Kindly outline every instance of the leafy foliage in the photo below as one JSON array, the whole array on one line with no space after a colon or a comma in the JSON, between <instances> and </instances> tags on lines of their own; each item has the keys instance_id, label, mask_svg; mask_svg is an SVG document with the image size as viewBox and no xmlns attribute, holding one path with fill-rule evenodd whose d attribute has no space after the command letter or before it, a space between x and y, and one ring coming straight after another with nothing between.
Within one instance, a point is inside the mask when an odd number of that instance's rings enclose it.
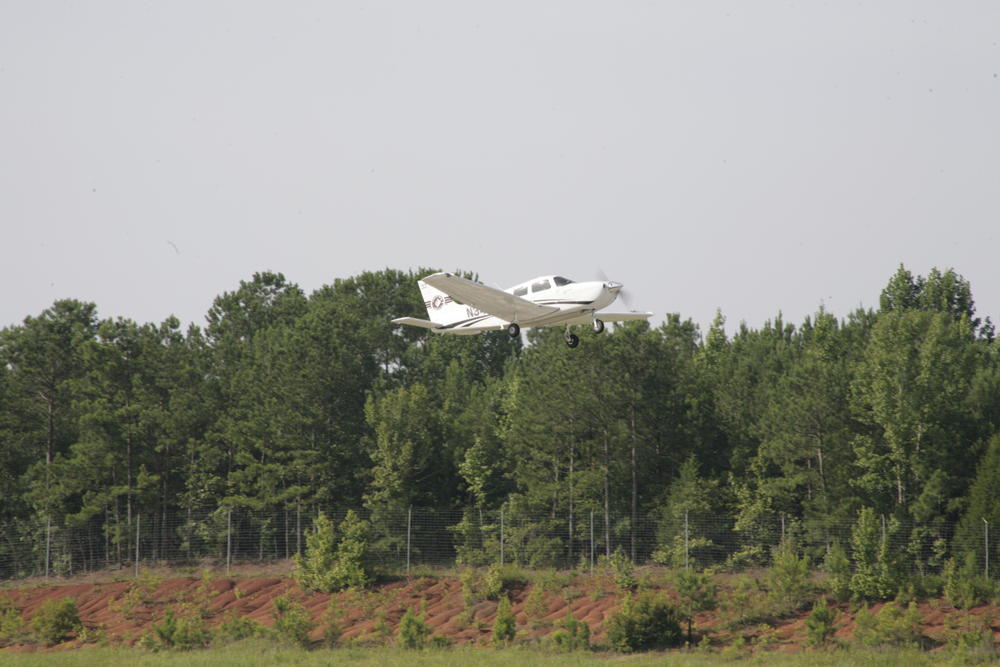
<instances>
[{"instance_id":1,"label":"leafy foliage","mask_svg":"<svg viewBox=\"0 0 1000 667\"><path fill-rule=\"evenodd\" d=\"M698 612L715 608L717 600L717 591L711 573L707 572L698 573L693 570L679 570L675 578L675 585L680 602L680 608L687 623L687 634L689 643L693 643L693 625L694 615Z\"/></svg>"},{"instance_id":2,"label":"leafy foliage","mask_svg":"<svg viewBox=\"0 0 1000 667\"><path fill-rule=\"evenodd\" d=\"M188 650L206 647L212 641L212 634L200 614L187 613L177 617L173 609L168 609L162 621L152 627L161 646L169 649Z\"/></svg>"},{"instance_id":3,"label":"leafy foliage","mask_svg":"<svg viewBox=\"0 0 1000 667\"><path fill-rule=\"evenodd\" d=\"M304 557L295 556L295 568L293 575L304 590L311 591L331 592L351 587L362 587L371 581L372 575L369 570L368 543L369 525L350 509L340 526L340 535L339 539L331 521L321 512L306 539L306 553Z\"/></svg>"},{"instance_id":4,"label":"leafy foliage","mask_svg":"<svg viewBox=\"0 0 1000 667\"><path fill-rule=\"evenodd\" d=\"M872 614L865 605L856 615L855 641L866 647L888 646L897 647L920 646L926 641L921 631L921 617L913 601L904 611L894 602L886 602L877 614Z\"/></svg>"},{"instance_id":5,"label":"leafy foliage","mask_svg":"<svg viewBox=\"0 0 1000 667\"><path fill-rule=\"evenodd\" d=\"M532 330L527 347L497 331L474 337L431 336L422 330L391 325L392 317L425 315L415 280L433 269L373 271L335 280L309 295L279 272L259 272L213 299L204 327L97 317L97 305L67 299L0 331L0 494L9 501L0 505L0 577L22 576L41 569L62 574L108 562L129 563L137 547L177 544L187 557L232 550L233 558L289 557L301 549L302 530L317 513L364 506L371 516L329 533L321 520L309 531L297 574L305 589L329 590L371 582L371 549L397 556L407 548L406 532L391 518L419 506L470 508L451 530L462 564L483 566L501 560L500 510L504 519L502 560L535 567L587 563L591 549L607 558L619 547L629 560L699 568L713 562L767 567L782 536L793 536L798 556L817 563L839 539L850 565L828 563L834 598L849 590L857 599L889 600L911 576L939 575L947 557L960 567L969 551L982 563L1000 541L983 539L1000 521L996 482L1000 474L1000 350L990 320L978 318L970 284L951 268L918 276L901 265L881 291L879 310L856 310L838 317L822 308L796 326L779 316L759 327L728 326L721 311L703 335L695 323L670 313L660 326L628 322L568 350L559 331ZM49 559L16 552L15 544L51 544ZM656 540L639 534L639 516L656 516ZM850 543L837 525L857 521ZM176 532L162 516L190 519Z\"/></svg>"},{"instance_id":6,"label":"leafy foliage","mask_svg":"<svg viewBox=\"0 0 1000 667\"><path fill-rule=\"evenodd\" d=\"M507 646L512 643L516 635L515 617L512 611L509 598L504 594L499 601L492 631L492 641L495 646Z\"/></svg>"},{"instance_id":7,"label":"leafy foliage","mask_svg":"<svg viewBox=\"0 0 1000 667\"><path fill-rule=\"evenodd\" d=\"M409 607L401 618L398 629L397 642L400 648L407 649L419 649L425 647L432 631L423 618L423 614L418 615Z\"/></svg>"},{"instance_id":8,"label":"leafy foliage","mask_svg":"<svg viewBox=\"0 0 1000 667\"><path fill-rule=\"evenodd\" d=\"M571 609L567 609L567 613L559 623L559 628L552 636L553 643L561 650L569 652L590 649L590 629L589 625L577 619Z\"/></svg>"},{"instance_id":9,"label":"leafy foliage","mask_svg":"<svg viewBox=\"0 0 1000 667\"><path fill-rule=\"evenodd\" d=\"M0 648L19 641L24 637L26 630L26 625L18 610L10 600L6 597L0 597Z\"/></svg>"},{"instance_id":10,"label":"leafy foliage","mask_svg":"<svg viewBox=\"0 0 1000 667\"><path fill-rule=\"evenodd\" d=\"M810 613L805 620L807 642L814 647L823 647L829 643L835 631L834 625L837 615L837 610L829 605L825 598L819 598L814 603Z\"/></svg>"},{"instance_id":11,"label":"leafy foliage","mask_svg":"<svg viewBox=\"0 0 1000 667\"><path fill-rule=\"evenodd\" d=\"M996 590L995 585L983 572L976 561L976 556L974 552L967 552L960 566L955 559L947 559L944 569L944 596L955 608L966 609L991 601Z\"/></svg>"},{"instance_id":12,"label":"leafy foliage","mask_svg":"<svg viewBox=\"0 0 1000 667\"><path fill-rule=\"evenodd\" d=\"M290 600L286 595L273 599L274 609L272 615L274 619L273 634L278 641L289 645L310 646L309 633L316 627L308 611L300 603Z\"/></svg>"},{"instance_id":13,"label":"leafy foliage","mask_svg":"<svg viewBox=\"0 0 1000 667\"><path fill-rule=\"evenodd\" d=\"M776 548L772 566L768 574L769 596L777 613L785 613L797 610L805 604L812 591L812 585L810 581L811 566L807 557L798 555L790 543L786 541Z\"/></svg>"},{"instance_id":14,"label":"leafy foliage","mask_svg":"<svg viewBox=\"0 0 1000 667\"><path fill-rule=\"evenodd\" d=\"M62 642L82 629L82 625L76 602L73 598L47 599L35 613L31 620L31 629L33 634L38 641L49 646Z\"/></svg>"},{"instance_id":15,"label":"leafy foliage","mask_svg":"<svg viewBox=\"0 0 1000 667\"><path fill-rule=\"evenodd\" d=\"M607 635L610 645L616 650L627 653L667 648L680 645L683 637L679 622L680 616L675 607L666 601L645 596L638 597L628 594L624 598L620 607L612 616L608 624Z\"/></svg>"}]
</instances>

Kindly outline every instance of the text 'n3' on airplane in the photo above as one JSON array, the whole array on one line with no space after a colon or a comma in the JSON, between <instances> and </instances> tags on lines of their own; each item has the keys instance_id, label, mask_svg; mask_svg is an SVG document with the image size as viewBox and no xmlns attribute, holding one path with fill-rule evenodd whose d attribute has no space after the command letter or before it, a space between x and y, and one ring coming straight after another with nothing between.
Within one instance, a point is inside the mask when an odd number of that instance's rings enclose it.
<instances>
[{"instance_id":1,"label":"text 'n3' on airplane","mask_svg":"<svg viewBox=\"0 0 1000 667\"><path fill-rule=\"evenodd\" d=\"M568 329L572 325L590 325L597 334L603 332L605 323L648 319L653 313L645 312L602 313L597 311L615 302L623 287L621 283L610 281L575 282L560 276L542 276L502 291L447 272L439 272L427 276L418 283L430 320L408 317L395 318L391 322L427 328L438 334L475 334L485 331L506 330L512 338L518 338L522 327L566 326L566 344L573 349L579 344L579 338Z\"/></svg>"}]
</instances>

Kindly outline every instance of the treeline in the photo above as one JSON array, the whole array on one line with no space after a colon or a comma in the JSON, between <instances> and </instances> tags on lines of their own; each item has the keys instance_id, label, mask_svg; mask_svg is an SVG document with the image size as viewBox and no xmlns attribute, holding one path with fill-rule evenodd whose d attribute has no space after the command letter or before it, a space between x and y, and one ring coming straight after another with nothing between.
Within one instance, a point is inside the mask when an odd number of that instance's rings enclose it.
<instances>
[{"instance_id":1,"label":"treeline","mask_svg":"<svg viewBox=\"0 0 1000 667\"><path fill-rule=\"evenodd\" d=\"M902 540L911 568L935 568L962 550L982 556L982 524L1000 519L1000 362L991 322L978 320L969 283L950 269L916 277L901 266L882 290L879 310L857 310L841 320L822 309L797 326L780 319L727 336L720 313L704 336L693 322L671 314L659 328L636 322L601 335L587 334L578 349L567 349L560 330L531 330L527 347L499 332L474 337L440 336L388 323L392 317L426 315L414 281L430 270L366 272L307 294L279 273L261 273L215 299L204 325L183 331L174 317L156 325L98 317L96 305L66 299L0 333L0 554L30 538L41 544L54 529L103 535L96 547L106 559L127 559L135 520L154 521L161 541L182 539L169 532L177 516L236 511L248 522L314 515L318 509L365 507L372 521L416 507L465 508L467 517L450 532L466 559L490 549L475 514L500 510L522 531L514 559L543 565L580 551L598 516L598 531L627 543L635 560L667 552L677 539L680 517L727 517L742 546L733 561L763 561L778 516L783 534L808 536L809 545L849 540L836 526L851 525L866 508ZM635 525L650 515L663 518L656 544L637 544ZM288 530L258 528L271 541L291 540ZM711 547L713 535L685 535L686 542ZM406 540L398 531L378 535L384 546Z\"/></svg>"}]
</instances>

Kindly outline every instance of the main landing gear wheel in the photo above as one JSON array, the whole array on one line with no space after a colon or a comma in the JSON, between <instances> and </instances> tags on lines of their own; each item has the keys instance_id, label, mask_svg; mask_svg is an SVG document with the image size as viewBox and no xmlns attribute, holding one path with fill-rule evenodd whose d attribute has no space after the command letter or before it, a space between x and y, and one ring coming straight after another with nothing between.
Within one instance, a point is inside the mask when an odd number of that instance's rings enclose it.
<instances>
[{"instance_id":1,"label":"main landing gear wheel","mask_svg":"<svg viewBox=\"0 0 1000 667\"><path fill-rule=\"evenodd\" d=\"M520 326L516 323L512 323L508 325L507 330L508 335L512 338L517 338L520 334Z\"/></svg>"},{"instance_id":2,"label":"main landing gear wheel","mask_svg":"<svg viewBox=\"0 0 1000 667\"><path fill-rule=\"evenodd\" d=\"M566 344L570 348L576 348L579 343L579 337L572 333L568 333L565 339Z\"/></svg>"},{"instance_id":3,"label":"main landing gear wheel","mask_svg":"<svg viewBox=\"0 0 1000 667\"><path fill-rule=\"evenodd\" d=\"M593 331L598 334L602 333L605 329L605 324L602 320L594 318L592 325Z\"/></svg>"}]
</instances>

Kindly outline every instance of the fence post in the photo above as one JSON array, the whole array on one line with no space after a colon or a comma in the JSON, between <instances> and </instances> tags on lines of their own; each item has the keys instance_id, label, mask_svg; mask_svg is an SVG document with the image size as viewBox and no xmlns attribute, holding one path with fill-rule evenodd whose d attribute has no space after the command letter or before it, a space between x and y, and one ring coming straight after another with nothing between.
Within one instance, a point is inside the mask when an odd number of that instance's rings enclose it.
<instances>
[{"instance_id":1,"label":"fence post","mask_svg":"<svg viewBox=\"0 0 1000 667\"><path fill-rule=\"evenodd\" d=\"M140 549L140 522L141 514L136 513L136 540L135 563L135 576L138 577L139 573Z\"/></svg>"},{"instance_id":2,"label":"fence post","mask_svg":"<svg viewBox=\"0 0 1000 667\"><path fill-rule=\"evenodd\" d=\"M226 569L227 576L230 574L232 545L231 518L231 507L227 512L227 546Z\"/></svg>"},{"instance_id":3,"label":"fence post","mask_svg":"<svg viewBox=\"0 0 1000 667\"><path fill-rule=\"evenodd\" d=\"M46 535L46 544L45 567L44 566L45 574L45 578L48 579L50 567L51 543L51 515L47 514Z\"/></svg>"},{"instance_id":4,"label":"fence post","mask_svg":"<svg viewBox=\"0 0 1000 667\"><path fill-rule=\"evenodd\" d=\"M590 526L589 524L590 532L590 573L593 574L594 568L595 545L594 540L594 512L592 508L590 512Z\"/></svg>"},{"instance_id":5,"label":"fence post","mask_svg":"<svg viewBox=\"0 0 1000 667\"><path fill-rule=\"evenodd\" d=\"M688 516L688 512L686 509L684 517L684 554L685 570L689 569L689 531Z\"/></svg>"},{"instance_id":6,"label":"fence post","mask_svg":"<svg viewBox=\"0 0 1000 667\"><path fill-rule=\"evenodd\" d=\"M411 530L412 510L412 506L408 507L407 520L407 539L406 562L406 571L408 577L410 573L411 543Z\"/></svg>"},{"instance_id":7,"label":"fence post","mask_svg":"<svg viewBox=\"0 0 1000 667\"><path fill-rule=\"evenodd\" d=\"M501 507L500 512L500 564L503 565L504 563L504 514L503 507Z\"/></svg>"},{"instance_id":8,"label":"fence post","mask_svg":"<svg viewBox=\"0 0 1000 667\"><path fill-rule=\"evenodd\" d=\"M985 517L981 517L984 524L984 551L985 561L984 565L985 575L988 580L989 577L989 537L988 533L989 527L989 523Z\"/></svg>"}]
</instances>

